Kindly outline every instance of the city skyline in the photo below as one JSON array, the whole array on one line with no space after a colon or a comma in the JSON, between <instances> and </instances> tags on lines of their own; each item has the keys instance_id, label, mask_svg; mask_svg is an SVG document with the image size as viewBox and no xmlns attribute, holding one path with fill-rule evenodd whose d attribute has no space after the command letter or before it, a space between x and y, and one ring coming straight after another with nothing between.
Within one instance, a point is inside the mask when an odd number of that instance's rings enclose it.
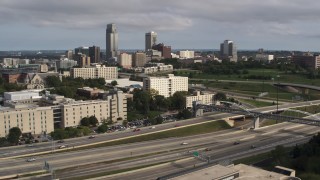
<instances>
[{"instance_id":1,"label":"city skyline","mask_svg":"<svg viewBox=\"0 0 320 180\"><path fill-rule=\"evenodd\" d=\"M150 0L128 0L125 5L120 1L113 0L105 1L97 0L88 2L81 0L69 0L63 3L52 1L27 0L25 1L12 0L0 2L0 34L0 50L69 49L83 45L88 46L95 45L105 49L105 25L111 23L116 23L119 36L119 49L144 49L145 33L151 31L158 32L158 43L170 44L173 49L219 49L219 43L225 39L231 39L237 43L238 49L254 49L263 48L269 50L287 50L318 51L319 29L318 20L320 3L314 0L303 1L299 0L269 0L262 2L251 0L236 2L217 0L203 0L195 2L190 0L152 2L153 6L149 8ZM308 7L304 4L313 4Z\"/></svg>"}]
</instances>

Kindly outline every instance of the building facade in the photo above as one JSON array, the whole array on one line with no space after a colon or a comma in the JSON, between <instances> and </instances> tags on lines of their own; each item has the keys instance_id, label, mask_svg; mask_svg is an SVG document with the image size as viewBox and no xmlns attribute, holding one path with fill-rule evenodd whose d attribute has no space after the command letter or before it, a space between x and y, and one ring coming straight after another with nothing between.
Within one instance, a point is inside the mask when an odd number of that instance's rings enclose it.
<instances>
[{"instance_id":1,"label":"building facade","mask_svg":"<svg viewBox=\"0 0 320 180\"><path fill-rule=\"evenodd\" d=\"M237 50L236 46L233 41L227 40L224 41L224 42L220 44L220 54L222 59L225 60L231 61L233 62L237 62L238 57L237 56Z\"/></svg>"},{"instance_id":2,"label":"building facade","mask_svg":"<svg viewBox=\"0 0 320 180\"><path fill-rule=\"evenodd\" d=\"M146 52L151 49L152 49L153 46L156 45L157 41L157 33L153 31L146 33L145 36L145 52Z\"/></svg>"},{"instance_id":3,"label":"building facade","mask_svg":"<svg viewBox=\"0 0 320 180\"><path fill-rule=\"evenodd\" d=\"M147 60L146 53L142 52L138 52L134 53L132 57L133 65L135 67L143 67L147 62Z\"/></svg>"},{"instance_id":4,"label":"building facade","mask_svg":"<svg viewBox=\"0 0 320 180\"><path fill-rule=\"evenodd\" d=\"M113 58L118 56L118 33L115 24L109 24L107 25L106 34L106 56L107 60L111 58Z\"/></svg>"},{"instance_id":5,"label":"building facade","mask_svg":"<svg viewBox=\"0 0 320 180\"><path fill-rule=\"evenodd\" d=\"M89 55L91 63L101 63L100 54L100 47L96 46L91 46L93 47L89 47Z\"/></svg>"},{"instance_id":6,"label":"building facade","mask_svg":"<svg viewBox=\"0 0 320 180\"><path fill-rule=\"evenodd\" d=\"M113 79L111 80L119 78L118 77L118 68L116 67L109 67L98 65L97 65L93 67L83 68L71 68L70 73L71 77L75 78L80 77L84 79L88 79L90 78L92 79L103 78L106 80Z\"/></svg>"},{"instance_id":7,"label":"building facade","mask_svg":"<svg viewBox=\"0 0 320 180\"><path fill-rule=\"evenodd\" d=\"M124 68L128 69L132 67L132 55L130 54L125 53L121 53L119 56L118 61L120 66L122 66Z\"/></svg>"},{"instance_id":8,"label":"building facade","mask_svg":"<svg viewBox=\"0 0 320 180\"><path fill-rule=\"evenodd\" d=\"M264 54L256 54L255 60L257 61L264 62L269 62L273 60L274 60L274 55Z\"/></svg>"},{"instance_id":9,"label":"building facade","mask_svg":"<svg viewBox=\"0 0 320 180\"><path fill-rule=\"evenodd\" d=\"M69 59L63 59L56 61L56 65L58 70L61 69L69 69L75 66L77 66L77 61Z\"/></svg>"},{"instance_id":10,"label":"building facade","mask_svg":"<svg viewBox=\"0 0 320 180\"><path fill-rule=\"evenodd\" d=\"M192 108L193 103L194 101L198 101L202 104L208 105L213 104L214 100L213 102L214 96L216 94L208 94L202 93L199 91L197 91L193 94L195 95L190 96L186 96L186 108Z\"/></svg>"},{"instance_id":11,"label":"building facade","mask_svg":"<svg viewBox=\"0 0 320 180\"><path fill-rule=\"evenodd\" d=\"M161 52L162 53L162 57L165 58L171 58L171 46L166 46L162 43L159 44L156 45L155 44L152 48Z\"/></svg>"},{"instance_id":12,"label":"building facade","mask_svg":"<svg viewBox=\"0 0 320 180\"><path fill-rule=\"evenodd\" d=\"M166 77L148 77L143 79L143 90L145 91L149 91L152 89L158 91L159 95L161 95L165 97L169 97L173 95L175 92L180 91L188 91L188 77L185 77L175 76L172 74L168 74L168 76Z\"/></svg>"},{"instance_id":13,"label":"building facade","mask_svg":"<svg viewBox=\"0 0 320 180\"><path fill-rule=\"evenodd\" d=\"M30 106L24 106L15 108L5 107L0 108L0 137L4 137L8 135L9 133L10 128L17 127L21 129L22 133L30 133L35 135L38 134L49 133L53 131L54 129L53 112L51 108L49 107L42 107L32 106L28 105Z\"/></svg>"},{"instance_id":14,"label":"building facade","mask_svg":"<svg viewBox=\"0 0 320 180\"><path fill-rule=\"evenodd\" d=\"M187 51L179 51L179 58L184 59L190 59L196 57L194 55L194 51L190 51L186 50Z\"/></svg>"},{"instance_id":15,"label":"building facade","mask_svg":"<svg viewBox=\"0 0 320 180\"><path fill-rule=\"evenodd\" d=\"M320 56L304 55L302 56L292 56L292 61L296 64L302 67L315 70L319 68L320 66Z\"/></svg>"}]
</instances>

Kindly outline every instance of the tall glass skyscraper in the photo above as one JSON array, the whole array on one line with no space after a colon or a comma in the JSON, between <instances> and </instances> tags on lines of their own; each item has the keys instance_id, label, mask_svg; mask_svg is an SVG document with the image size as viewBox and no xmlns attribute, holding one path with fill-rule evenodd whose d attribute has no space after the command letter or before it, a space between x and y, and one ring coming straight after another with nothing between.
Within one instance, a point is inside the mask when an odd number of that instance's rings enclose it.
<instances>
[{"instance_id":1,"label":"tall glass skyscraper","mask_svg":"<svg viewBox=\"0 0 320 180\"><path fill-rule=\"evenodd\" d=\"M145 49L146 53L149 49L152 49L152 46L157 44L157 33L152 31L145 34Z\"/></svg>"},{"instance_id":2,"label":"tall glass skyscraper","mask_svg":"<svg viewBox=\"0 0 320 180\"><path fill-rule=\"evenodd\" d=\"M115 24L112 23L107 25L106 34L106 56L107 60L114 57L117 57L118 53L118 35L117 30Z\"/></svg>"},{"instance_id":3,"label":"tall glass skyscraper","mask_svg":"<svg viewBox=\"0 0 320 180\"><path fill-rule=\"evenodd\" d=\"M237 62L237 49L233 41L227 40L224 41L224 42L220 44L220 52L221 58L227 60L235 62Z\"/></svg>"}]
</instances>

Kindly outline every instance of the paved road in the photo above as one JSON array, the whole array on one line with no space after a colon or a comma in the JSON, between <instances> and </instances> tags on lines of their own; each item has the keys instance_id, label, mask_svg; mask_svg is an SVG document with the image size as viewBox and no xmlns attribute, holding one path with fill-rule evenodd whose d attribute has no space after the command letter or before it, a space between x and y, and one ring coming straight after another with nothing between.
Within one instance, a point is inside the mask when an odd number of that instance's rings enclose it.
<instances>
[{"instance_id":1,"label":"paved road","mask_svg":"<svg viewBox=\"0 0 320 180\"><path fill-rule=\"evenodd\" d=\"M150 127L145 127L141 128L141 131L137 132L132 132L132 130L129 130L105 134L97 135L95 139L88 139L88 137L75 138L71 139L67 139L63 144L67 144L71 147L75 147L76 148L80 146L107 141L134 136L135 135L144 134L152 132L165 130L169 129L174 128L176 124L183 126L215 120L225 118L232 115L225 113L216 114L218 113L210 113L205 116L191 119L182 121L174 122L158 125L157 125L155 129L150 129ZM46 143L41 143L37 144L33 147L18 146L12 147L0 148L0 158L8 158L21 155L26 155L34 153L45 152L50 152L53 148L53 146L55 150L60 144L56 142L53 143L50 142ZM279 110L284 109L297 107L304 106L308 106L314 104L320 104L320 100L312 101L279 105ZM275 110L277 106L270 106L266 107L251 109L252 110L263 112L269 112Z\"/></svg>"},{"instance_id":2,"label":"paved road","mask_svg":"<svg viewBox=\"0 0 320 180\"><path fill-rule=\"evenodd\" d=\"M207 152L203 152L210 156L212 162L219 162L225 160L232 160L236 159L250 155L263 152L268 151L272 149L277 145L295 144L299 142L304 142L311 137L310 135L317 133L320 129L319 127L312 127L304 125L300 125L295 127L289 127L292 129L288 129L284 128L275 132L255 131L258 133L254 137L250 137L242 139L240 139L240 145L234 145L229 142L215 146L207 146L214 150ZM205 164L205 162L199 162L199 158L190 158L182 161L178 161L166 164L144 169L143 170L116 175L111 175L106 177L96 178L97 179L120 179L125 180L152 179L173 173L188 169ZM257 148L253 150L249 147L254 144ZM270 130L268 128L264 130Z\"/></svg>"},{"instance_id":3,"label":"paved road","mask_svg":"<svg viewBox=\"0 0 320 180\"><path fill-rule=\"evenodd\" d=\"M35 171L41 169L45 161L49 162L54 168L73 167L76 165L97 163L130 157L132 151L134 156L137 156L145 154L165 152L161 154L156 154L150 157L141 157L135 160L128 160L120 162L99 163L94 165L88 166L88 168L78 168L57 174L57 178L64 178L109 171L123 169L173 160L181 158L192 157L186 152L194 150L200 150L208 147L212 149L209 154L215 157L221 157L243 151L249 150L252 144L261 147L277 142L284 142L291 137L299 137L317 132L320 128L310 126L287 123L278 124L278 125L260 129L256 131L229 130L225 131L189 137L175 138L137 143L111 147L107 147L80 151L70 152L53 155L48 155L37 157L37 161L29 163L22 158L4 160L0 162L0 175L4 175ZM240 145L232 145L236 141L240 141ZM182 142L188 142L188 145L181 145Z\"/></svg>"}]
</instances>

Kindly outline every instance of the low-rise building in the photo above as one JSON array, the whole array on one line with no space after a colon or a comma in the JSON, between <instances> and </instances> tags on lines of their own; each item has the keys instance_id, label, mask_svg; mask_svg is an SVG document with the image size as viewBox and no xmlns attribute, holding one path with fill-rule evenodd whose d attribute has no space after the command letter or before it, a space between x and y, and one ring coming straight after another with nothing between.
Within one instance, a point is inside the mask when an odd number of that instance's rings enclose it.
<instances>
[{"instance_id":1,"label":"low-rise building","mask_svg":"<svg viewBox=\"0 0 320 180\"><path fill-rule=\"evenodd\" d=\"M90 79L103 78L107 80L110 79L117 79L118 77L118 68L116 67L107 67L103 65L96 65L92 67L82 68L71 68L70 73L71 77L75 78L80 77L84 79Z\"/></svg>"},{"instance_id":2,"label":"low-rise building","mask_svg":"<svg viewBox=\"0 0 320 180\"><path fill-rule=\"evenodd\" d=\"M188 77L185 77L175 76L172 74L168 74L168 76L166 77L148 77L143 79L143 90L145 91L149 91L152 89L156 90L159 94L165 97L169 97L172 96L175 92L180 91L188 91Z\"/></svg>"},{"instance_id":3,"label":"low-rise building","mask_svg":"<svg viewBox=\"0 0 320 180\"><path fill-rule=\"evenodd\" d=\"M274 60L274 55L266 54L256 54L256 58L255 59L256 61L265 62L269 62L273 60Z\"/></svg>"},{"instance_id":4,"label":"low-rise building","mask_svg":"<svg viewBox=\"0 0 320 180\"><path fill-rule=\"evenodd\" d=\"M194 95L190 96L186 96L186 108L192 108L193 103L194 101L198 101L199 103L207 105L212 104L213 104L214 100L213 102L214 96L216 94L210 93L203 93L199 91L194 92Z\"/></svg>"},{"instance_id":5,"label":"low-rise building","mask_svg":"<svg viewBox=\"0 0 320 180\"><path fill-rule=\"evenodd\" d=\"M128 69L132 67L132 55L130 55L132 54L122 53L120 54L118 60L119 58L119 65L126 69Z\"/></svg>"},{"instance_id":6,"label":"low-rise building","mask_svg":"<svg viewBox=\"0 0 320 180\"><path fill-rule=\"evenodd\" d=\"M191 51L185 50L187 51L179 51L179 55L181 59L190 59L195 57L194 52L195 51Z\"/></svg>"},{"instance_id":7,"label":"low-rise building","mask_svg":"<svg viewBox=\"0 0 320 180\"><path fill-rule=\"evenodd\" d=\"M77 94L81 96L83 96L89 98L96 98L100 95L98 94L104 93L104 90L98 89L96 88L85 87L81 88L78 88L77 90Z\"/></svg>"},{"instance_id":8,"label":"low-rise building","mask_svg":"<svg viewBox=\"0 0 320 180\"><path fill-rule=\"evenodd\" d=\"M320 66L320 56L304 55L302 56L292 56L292 61L296 64L304 68L312 69L315 70L319 68Z\"/></svg>"}]
</instances>

